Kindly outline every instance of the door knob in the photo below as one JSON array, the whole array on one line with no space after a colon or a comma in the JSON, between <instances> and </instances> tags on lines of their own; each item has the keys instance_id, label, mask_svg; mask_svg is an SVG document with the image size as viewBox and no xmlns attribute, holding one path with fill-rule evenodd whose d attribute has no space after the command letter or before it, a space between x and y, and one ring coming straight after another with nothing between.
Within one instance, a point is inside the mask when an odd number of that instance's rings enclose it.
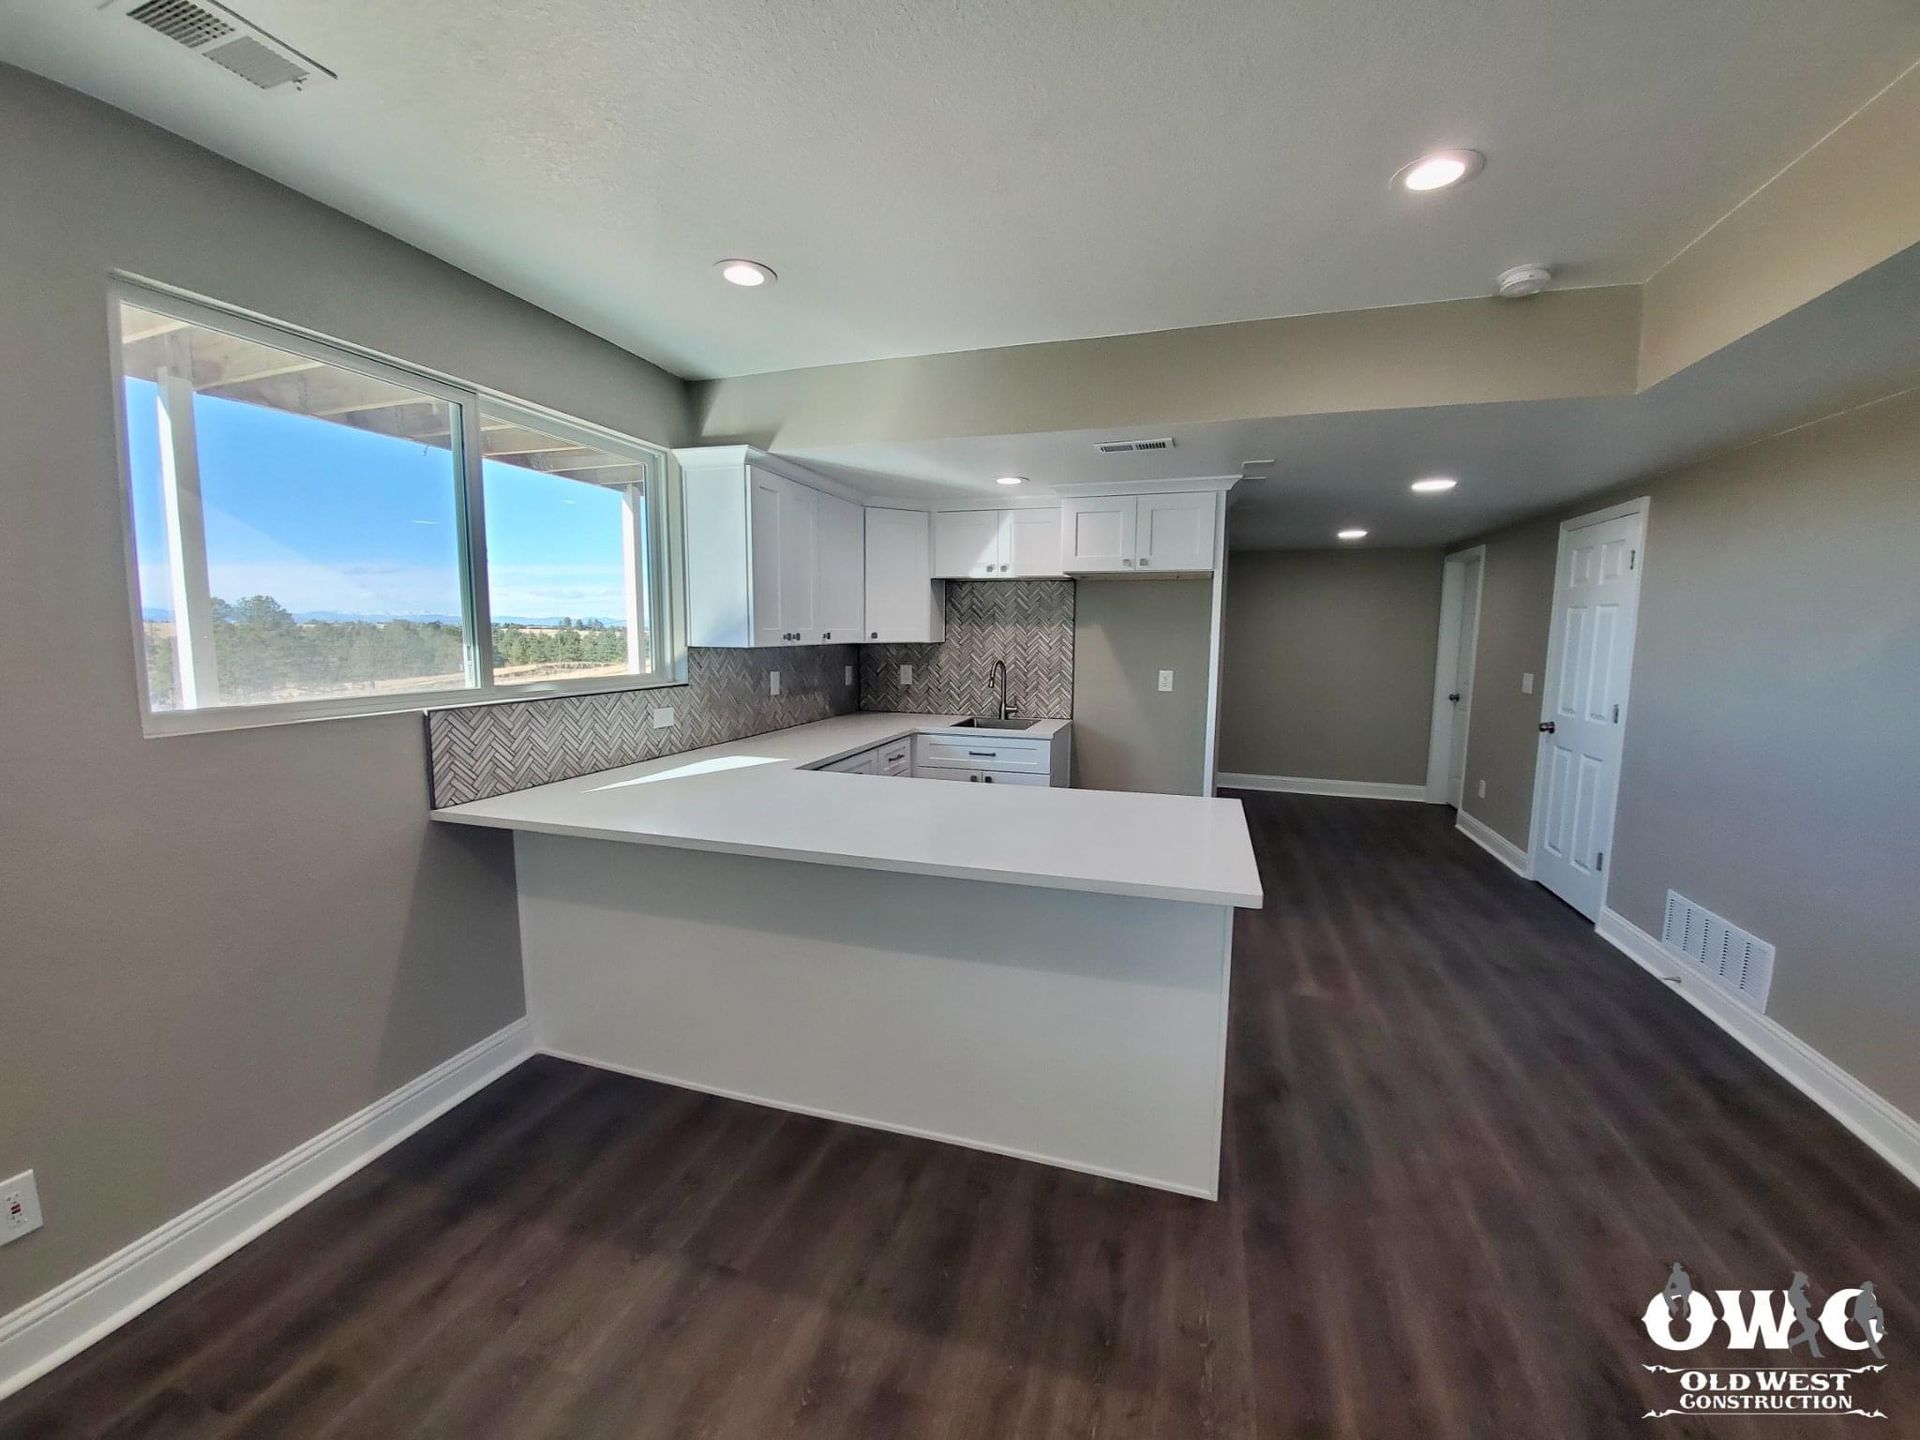
<instances>
[{"instance_id":1,"label":"door knob","mask_svg":"<svg viewBox=\"0 0 1920 1440\"><path fill-rule=\"evenodd\" d=\"M1539 724L1538 728L1541 733L1550 734L1555 734L1557 729L1556 722L1549 720Z\"/></svg>"}]
</instances>

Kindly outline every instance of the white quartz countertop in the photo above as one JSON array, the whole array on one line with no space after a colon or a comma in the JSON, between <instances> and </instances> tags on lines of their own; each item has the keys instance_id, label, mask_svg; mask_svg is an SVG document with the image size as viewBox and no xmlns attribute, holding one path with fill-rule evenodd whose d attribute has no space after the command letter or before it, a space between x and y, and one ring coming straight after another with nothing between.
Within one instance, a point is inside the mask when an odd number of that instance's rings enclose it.
<instances>
[{"instance_id":1,"label":"white quartz countertop","mask_svg":"<svg viewBox=\"0 0 1920 1440\"><path fill-rule=\"evenodd\" d=\"M1263 904L1261 883L1239 800L1031 786L992 787L809 769L910 734L948 729L958 716L860 713L831 719L431 812L436 821L962 879L1253 908ZM1018 733L1023 738L1048 739L1071 722L1050 719ZM1008 732L966 728L957 733L1006 736Z\"/></svg>"}]
</instances>

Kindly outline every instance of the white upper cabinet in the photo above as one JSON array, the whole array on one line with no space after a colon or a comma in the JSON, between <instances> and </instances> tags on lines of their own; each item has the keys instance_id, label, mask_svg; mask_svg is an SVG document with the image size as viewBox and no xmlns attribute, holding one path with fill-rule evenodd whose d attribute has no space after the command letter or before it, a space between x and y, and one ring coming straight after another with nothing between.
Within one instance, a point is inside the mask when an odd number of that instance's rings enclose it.
<instances>
[{"instance_id":1,"label":"white upper cabinet","mask_svg":"<svg viewBox=\"0 0 1920 1440\"><path fill-rule=\"evenodd\" d=\"M932 517L934 575L941 578L994 578L1000 574L1001 555L1000 530L1002 512L993 510L936 512Z\"/></svg>"},{"instance_id":2,"label":"white upper cabinet","mask_svg":"<svg viewBox=\"0 0 1920 1440\"><path fill-rule=\"evenodd\" d=\"M930 516L927 512L868 507L865 512L865 639L871 642L930 643L944 640L944 583L933 578Z\"/></svg>"},{"instance_id":3,"label":"white upper cabinet","mask_svg":"<svg viewBox=\"0 0 1920 1440\"><path fill-rule=\"evenodd\" d=\"M986 509L935 512L932 517L934 574L940 578L976 579L1060 576L1060 511L1052 506L1014 509Z\"/></svg>"},{"instance_id":4,"label":"white upper cabinet","mask_svg":"<svg viewBox=\"0 0 1920 1440\"><path fill-rule=\"evenodd\" d=\"M817 585L814 617L822 643L843 643L863 639L865 600L865 539L862 507L835 496L820 493L815 496L816 514Z\"/></svg>"},{"instance_id":5,"label":"white upper cabinet","mask_svg":"<svg viewBox=\"0 0 1920 1440\"><path fill-rule=\"evenodd\" d=\"M1061 512L1057 507L1003 511L1003 561L1013 578L1056 576L1064 575L1061 564Z\"/></svg>"},{"instance_id":6,"label":"white upper cabinet","mask_svg":"<svg viewBox=\"0 0 1920 1440\"><path fill-rule=\"evenodd\" d=\"M781 499L788 482L764 471L750 471L750 522L736 543L745 547L750 571L749 602L751 613L751 636L745 641L709 633L704 639L697 633L689 637L692 644L769 646L793 642L782 609ZM692 567L688 579L690 610L697 617L700 607L695 597L703 591L717 591L720 566L710 564ZM731 552L724 558L732 563Z\"/></svg>"},{"instance_id":7,"label":"white upper cabinet","mask_svg":"<svg viewBox=\"0 0 1920 1440\"><path fill-rule=\"evenodd\" d=\"M1062 564L1069 574L1206 574L1213 570L1218 495L1210 491L1106 497L1072 497L1062 503Z\"/></svg>"},{"instance_id":8,"label":"white upper cabinet","mask_svg":"<svg viewBox=\"0 0 1920 1440\"><path fill-rule=\"evenodd\" d=\"M1133 570L1136 554L1137 501L1133 496L1119 497L1076 497L1065 500L1062 507L1062 567L1069 573L1123 573Z\"/></svg>"},{"instance_id":9,"label":"white upper cabinet","mask_svg":"<svg viewBox=\"0 0 1920 1440\"><path fill-rule=\"evenodd\" d=\"M1138 567L1155 571L1208 572L1214 568L1216 495L1213 491L1196 493L1148 494L1139 497L1135 536Z\"/></svg>"},{"instance_id":10,"label":"white upper cabinet","mask_svg":"<svg viewBox=\"0 0 1920 1440\"><path fill-rule=\"evenodd\" d=\"M679 452L684 482L687 554L688 637L690 645L735 648L823 643L827 631L851 641L859 635L864 587L864 548L860 507L777 472L741 446Z\"/></svg>"}]
</instances>

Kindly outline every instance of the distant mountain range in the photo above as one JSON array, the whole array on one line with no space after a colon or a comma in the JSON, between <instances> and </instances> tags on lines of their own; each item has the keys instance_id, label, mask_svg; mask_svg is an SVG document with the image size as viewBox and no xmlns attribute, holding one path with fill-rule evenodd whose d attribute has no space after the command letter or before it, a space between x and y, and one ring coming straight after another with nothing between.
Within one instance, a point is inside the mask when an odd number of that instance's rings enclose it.
<instances>
[{"instance_id":1,"label":"distant mountain range","mask_svg":"<svg viewBox=\"0 0 1920 1440\"><path fill-rule=\"evenodd\" d=\"M318 611L294 612L294 620L303 623L384 623L397 620L423 624L462 625L462 617L456 614L435 613L348 612L322 610ZM595 621L614 628L625 626L624 618L552 615L548 616L497 615L493 617L494 624L547 628L559 627L566 620L575 625ZM169 607L145 606L142 611L143 620L155 622L169 622L174 617Z\"/></svg>"}]
</instances>

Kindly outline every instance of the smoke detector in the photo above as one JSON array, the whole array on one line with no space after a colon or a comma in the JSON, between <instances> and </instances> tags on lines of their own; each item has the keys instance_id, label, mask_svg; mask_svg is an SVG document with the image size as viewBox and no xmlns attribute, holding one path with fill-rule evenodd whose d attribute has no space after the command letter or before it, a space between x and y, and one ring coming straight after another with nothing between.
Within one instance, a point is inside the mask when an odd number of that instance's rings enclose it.
<instances>
[{"instance_id":1,"label":"smoke detector","mask_svg":"<svg viewBox=\"0 0 1920 1440\"><path fill-rule=\"evenodd\" d=\"M100 8L108 13L123 15L199 54L261 90L270 90L289 84L300 90L311 81L337 78L334 73L215 0L109 0Z\"/></svg>"},{"instance_id":2,"label":"smoke detector","mask_svg":"<svg viewBox=\"0 0 1920 1440\"><path fill-rule=\"evenodd\" d=\"M1517 265L1501 273L1496 280L1497 293L1501 298L1515 299L1528 297L1539 293L1549 286L1553 273L1549 266L1538 263Z\"/></svg>"}]
</instances>

